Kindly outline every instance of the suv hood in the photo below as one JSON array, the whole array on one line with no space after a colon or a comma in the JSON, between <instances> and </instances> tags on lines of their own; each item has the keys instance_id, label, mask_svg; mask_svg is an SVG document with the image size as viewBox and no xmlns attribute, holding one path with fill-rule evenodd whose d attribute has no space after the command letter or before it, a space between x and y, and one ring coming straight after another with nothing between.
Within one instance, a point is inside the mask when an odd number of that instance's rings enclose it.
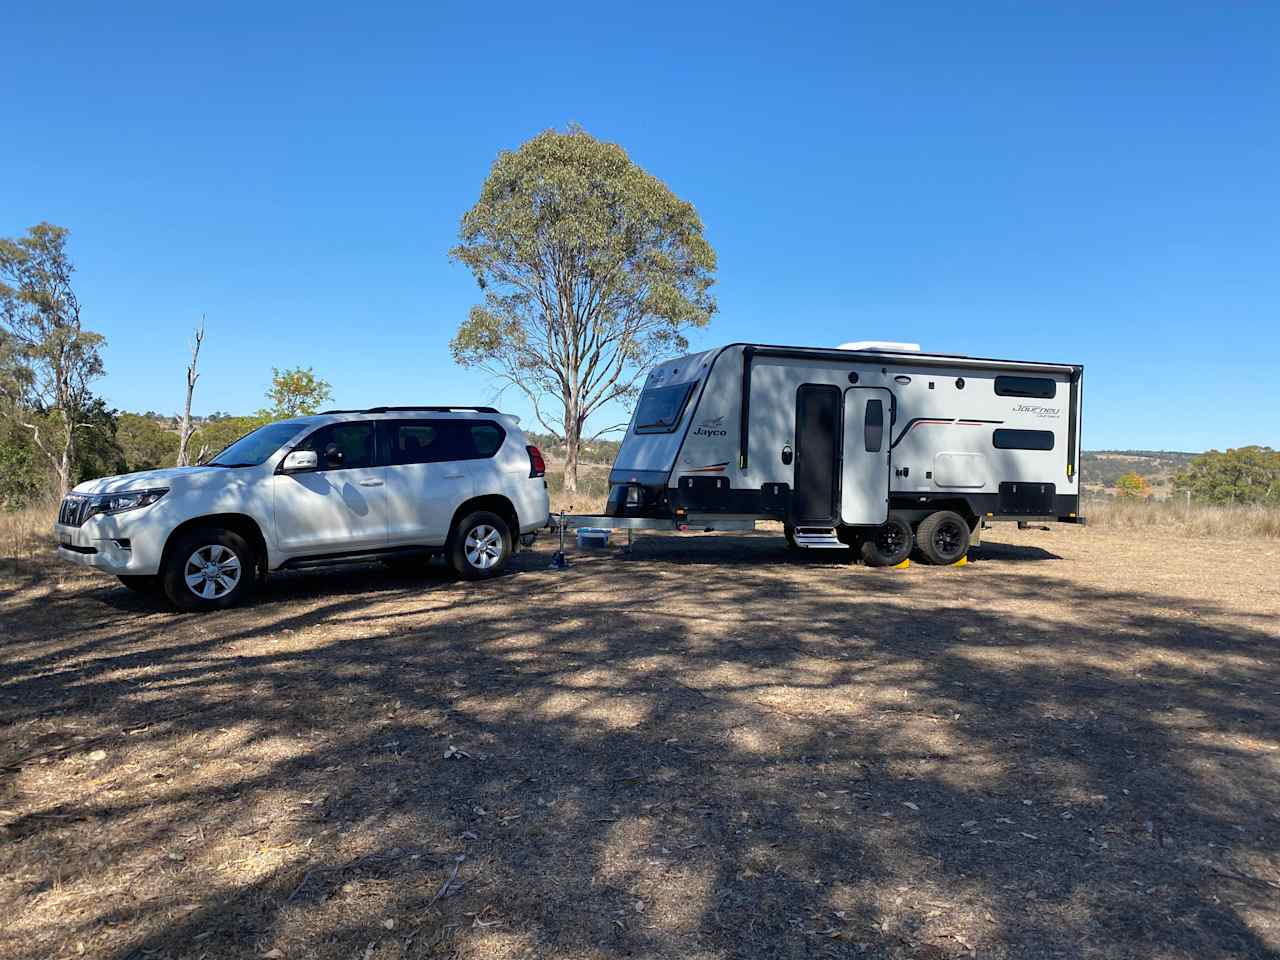
<instances>
[{"instance_id":1,"label":"suv hood","mask_svg":"<svg viewBox=\"0 0 1280 960\"><path fill-rule=\"evenodd\" d=\"M202 466L191 466L152 470L101 478L85 482L75 486L73 493L85 494L115 493L161 487L172 487L176 481L185 485L186 480L199 483L203 478L230 472L229 468Z\"/></svg>"}]
</instances>

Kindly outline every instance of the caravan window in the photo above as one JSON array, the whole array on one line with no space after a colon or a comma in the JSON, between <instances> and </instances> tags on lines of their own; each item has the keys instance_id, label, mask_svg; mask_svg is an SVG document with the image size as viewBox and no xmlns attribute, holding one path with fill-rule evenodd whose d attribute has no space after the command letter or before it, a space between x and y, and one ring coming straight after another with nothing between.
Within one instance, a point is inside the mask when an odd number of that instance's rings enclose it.
<instances>
[{"instance_id":1,"label":"caravan window","mask_svg":"<svg viewBox=\"0 0 1280 960\"><path fill-rule=\"evenodd\" d=\"M1035 450L1047 451L1054 449L1054 435L1052 431L1021 429L996 429L993 433L993 443L996 449Z\"/></svg>"},{"instance_id":2,"label":"caravan window","mask_svg":"<svg viewBox=\"0 0 1280 960\"><path fill-rule=\"evenodd\" d=\"M680 420L689 397L696 386L696 382L646 390L641 395L636 416L636 433L662 433L674 431Z\"/></svg>"},{"instance_id":3,"label":"caravan window","mask_svg":"<svg viewBox=\"0 0 1280 960\"><path fill-rule=\"evenodd\" d=\"M1015 376L996 376L995 381L995 393L999 396L1017 397L1043 399L1053 399L1056 395L1057 382L1051 379Z\"/></svg>"}]
</instances>

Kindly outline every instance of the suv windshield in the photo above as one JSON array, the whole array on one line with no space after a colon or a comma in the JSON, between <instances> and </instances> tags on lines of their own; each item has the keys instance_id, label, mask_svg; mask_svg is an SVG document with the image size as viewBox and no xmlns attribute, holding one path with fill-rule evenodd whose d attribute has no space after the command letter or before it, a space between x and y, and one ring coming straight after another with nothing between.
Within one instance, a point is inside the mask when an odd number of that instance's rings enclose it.
<instances>
[{"instance_id":1,"label":"suv windshield","mask_svg":"<svg viewBox=\"0 0 1280 960\"><path fill-rule=\"evenodd\" d=\"M307 424L300 422L285 421L266 425L255 430L237 440L224 449L208 462L208 466L236 467L255 466L261 464L286 442L297 434Z\"/></svg>"}]
</instances>

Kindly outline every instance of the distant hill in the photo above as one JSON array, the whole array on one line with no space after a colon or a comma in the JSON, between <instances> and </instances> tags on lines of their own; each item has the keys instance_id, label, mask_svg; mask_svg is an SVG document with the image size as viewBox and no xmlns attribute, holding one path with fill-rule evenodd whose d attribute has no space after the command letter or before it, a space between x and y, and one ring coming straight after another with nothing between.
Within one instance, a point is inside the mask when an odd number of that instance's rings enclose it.
<instances>
[{"instance_id":1,"label":"distant hill","mask_svg":"<svg viewBox=\"0 0 1280 960\"><path fill-rule=\"evenodd\" d=\"M1138 473L1151 483L1157 497L1162 498L1171 494L1173 476L1186 469L1191 460L1200 454L1192 452L1135 450L1105 450L1101 451L1083 451L1081 459L1081 475L1085 488L1096 490L1114 488L1116 480L1121 476L1132 471Z\"/></svg>"}]
</instances>

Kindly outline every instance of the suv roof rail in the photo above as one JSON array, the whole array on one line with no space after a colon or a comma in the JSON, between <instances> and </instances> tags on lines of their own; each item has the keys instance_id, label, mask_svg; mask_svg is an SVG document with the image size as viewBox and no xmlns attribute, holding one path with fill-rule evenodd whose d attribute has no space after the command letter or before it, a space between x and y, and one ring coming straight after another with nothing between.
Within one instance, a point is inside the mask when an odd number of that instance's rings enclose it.
<instances>
[{"instance_id":1,"label":"suv roof rail","mask_svg":"<svg viewBox=\"0 0 1280 960\"><path fill-rule=\"evenodd\" d=\"M433 405L429 406L380 406L362 409L340 410L332 410L320 411L324 415L330 415L348 413L378 413L401 412L450 412L461 411L496 414L501 413L497 408L490 406L466 405Z\"/></svg>"}]
</instances>

